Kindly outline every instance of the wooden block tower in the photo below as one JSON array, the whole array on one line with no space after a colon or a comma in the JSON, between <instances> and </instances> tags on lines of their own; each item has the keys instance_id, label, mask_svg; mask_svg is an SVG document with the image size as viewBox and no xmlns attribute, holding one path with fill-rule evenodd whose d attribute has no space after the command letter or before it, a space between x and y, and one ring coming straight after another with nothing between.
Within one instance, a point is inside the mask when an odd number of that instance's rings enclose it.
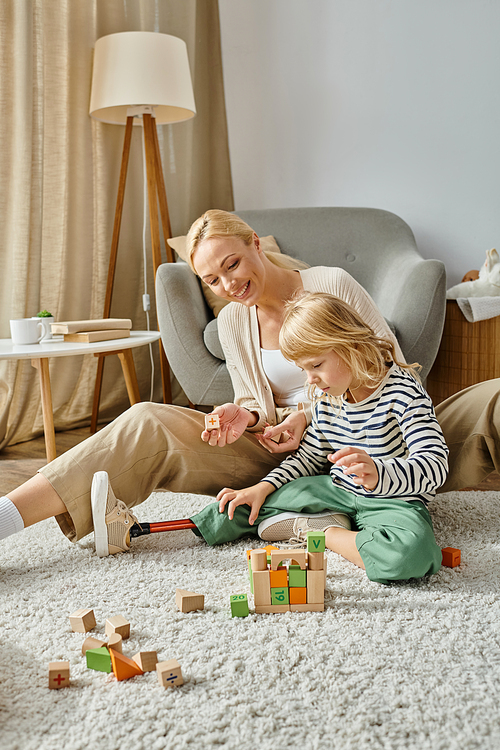
<instances>
[{"instance_id":1,"label":"wooden block tower","mask_svg":"<svg viewBox=\"0 0 500 750\"><path fill-rule=\"evenodd\" d=\"M249 569L256 613L276 613L288 611L324 611L324 591L326 579L325 533L319 532L308 532L307 550L281 550L273 548L251 550ZM283 563L287 560L291 561L288 566Z\"/></svg>"}]
</instances>

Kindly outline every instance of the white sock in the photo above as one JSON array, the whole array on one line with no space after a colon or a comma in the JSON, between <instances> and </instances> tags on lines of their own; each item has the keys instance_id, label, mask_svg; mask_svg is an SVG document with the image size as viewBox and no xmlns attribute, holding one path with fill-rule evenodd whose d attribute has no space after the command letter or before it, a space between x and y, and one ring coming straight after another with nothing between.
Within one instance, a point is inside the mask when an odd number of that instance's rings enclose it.
<instances>
[{"instance_id":1,"label":"white sock","mask_svg":"<svg viewBox=\"0 0 500 750\"><path fill-rule=\"evenodd\" d=\"M0 540L8 537L23 530L24 528L24 522L17 508L8 497L0 497Z\"/></svg>"}]
</instances>

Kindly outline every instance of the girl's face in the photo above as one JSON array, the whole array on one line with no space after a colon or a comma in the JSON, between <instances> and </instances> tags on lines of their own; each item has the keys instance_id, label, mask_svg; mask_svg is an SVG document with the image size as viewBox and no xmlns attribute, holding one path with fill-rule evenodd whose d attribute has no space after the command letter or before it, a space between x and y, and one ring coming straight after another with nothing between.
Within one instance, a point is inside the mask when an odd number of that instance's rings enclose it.
<instances>
[{"instance_id":1,"label":"girl's face","mask_svg":"<svg viewBox=\"0 0 500 750\"><path fill-rule=\"evenodd\" d=\"M308 383L333 396L341 396L349 389L353 383L353 377L349 368L342 358L332 350L318 354L313 357L308 357L296 360L296 364L306 373Z\"/></svg>"},{"instance_id":2,"label":"girl's face","mask_svg":"<svg viewBox=\"0 0 500 750\"><path fill-rule=\"evenodd\" d=\"M254 234L252 243L248 246L241 238L231 237L223 238L217 237L202 241L195 250L192 259L197 274L211 289L218 296L250 306L256 304L263 293L265 280L265 271L261 256L261 250L258 236Z\"/></svg>"}]
</instances>

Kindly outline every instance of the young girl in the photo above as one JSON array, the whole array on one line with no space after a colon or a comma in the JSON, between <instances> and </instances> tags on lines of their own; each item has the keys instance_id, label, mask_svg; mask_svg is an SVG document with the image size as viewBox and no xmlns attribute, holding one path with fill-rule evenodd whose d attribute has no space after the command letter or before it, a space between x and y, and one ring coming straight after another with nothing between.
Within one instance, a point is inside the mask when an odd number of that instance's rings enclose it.
<instances>
[{"instance_id":1,"label":"young girl","mask_svg":"<svg viewBox=\"0 0 500 750\"><path fill-rule=\"evenodd\" d=\"M436 543L427 505L446 478L448 450L428 395L416 379L414 367L398 362L391 342L377 336L345 302L328 293L304 293L287 308L279 337L280 347L285 358L294 362L305 372L311 390L321 392L315 400L312 421L304 434L299 448L256 485L242 490L223 489L217 497L218 503L207 507L193 519L199 531L210 544L251 533L257 520L259 537L269 541L281 540L289 536L293 542L305 543L307 531L320 528L325 531L327 547L365 569L369 579L383 583L420 577L440 570L442 552ZM332 512L349 516L354 528L350 529L332 519ZM325 512L326 521L310 515Z\"/></svg>"}]
</instances>

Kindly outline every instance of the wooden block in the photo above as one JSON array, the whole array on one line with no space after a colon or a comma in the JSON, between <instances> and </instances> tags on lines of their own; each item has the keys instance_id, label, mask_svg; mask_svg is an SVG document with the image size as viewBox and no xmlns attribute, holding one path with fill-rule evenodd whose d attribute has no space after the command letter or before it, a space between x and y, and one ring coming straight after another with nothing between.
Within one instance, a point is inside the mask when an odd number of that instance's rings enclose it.
<instances>
[{"instance_id":1,"label":"wooden block","mask_svg":"<svg viewBox=\"0 0 500 750\"><path fill-rule=\"evenodd\" d=\"M254 611L258 614L263 613L279 613L286 612L290 610L290 605L272 605L270 606L256 606Z\"/></svg>"},{"instance_id":2,"label":"wooden block","mask_svg":"<svg viewBox=\"0 0 500 750\"><path fill-rule=\"evenodd\" d=\"M325 568L326 559L324 552L308 552L308 566L309 570L321 570Z\"/></svg>"},{"instance_id":3,"label":"wooden block","mask_svg":"<svg viewBox=\"0 0 500 750\"><path fill-rule=\"evenodd\" d=\"M140 652L133 656L133 659L143 672L155 671L158 660L156 651L143 651L145 652Z\"/></svg>"},{"instance_id":4,"label":"wooden block","mask_svg":"<svg viewBox=\"0 0 500 750\"><path fill-rule=\"evenodd\" d=\"M122 646L122 636L118 633L114 633L109 636L107 644L108 649L112 649L120 653L123 651Z\"/></svg>"},{"instance_id":5,"label":"wooden block","mask_svg":"<svg viewBox=\"0 0 500 750\"><path fill-rule=\"evenodd\" d=\"M113 671L117 680L120 681L131 678L137 675L142 675L144 672L134 660L112 649L111 648L110 653Z\"/></svg>"},{"instance_id":6,"label":"wooden block","mask_svg":"<svg viewBox=\"0 0 500 750\"><path fill-rule=\"evenodd\" d=\"M307 604L307 587L290 587L289 590L289 599L290 605L295 604Z\"/></svg>"},{"instance_id":7,"label":"wooden block","mask_svg":"<svg viewBox=\"0 0 500 750\"><path fill-rule=\"evenodd\" d=\"M288 573L286 567L281 567L276 570L270 570L270 582L271 588L286 588L288 585Z\"/></svg>"},{"instance_id":8,"label":"wooden block","mask_svg":"<svg viewBox=\"0 0 500 750\"><path fill-rule=\"evenodd\" d=\"M252 577L253 581L253 585L254 605L267 606L271 606L271 598L270 575L269 571L267 569L263 571L253 571Z\"/></svg>"},{"instance_id":9,"label":"wooden block","mask_svg":"<svg viewBox=\"0 0 500 750\"><path fill-rule=\"evenodd\" d=\"M207 431L216 429L220 429L220 422L218 414L209 414L205 416L205 427Z\"/></svg>"},{"instance_id":10,"label":"wooden block","mask_svg":"<svg viewBox=\"0 0 500 750\"><path fill-rule=\"evenodd\" d=\"M324 598L325 576L324 571L320 570L321 571L307 571L307 604L316 604L324 602Z\"/></svg>"},{"instance_id":11,"label":"wooden block","mask_svg":"<svg viewBox=\"0 0 500 750\"><path fill-rule=\"evenodd\" d=\"M107 619L105 625L105 634L109 636L114 633L120 634L124 640L130 637L130 623L121 615L117 615Z\"/></svg>"},{"instance_id":12,"label":"wooden block","mask_svg":"<svg viewBox=\"0 0 500 750\"><path fill-rule=\"evenodd\" d=\"M317 612L324 611L324 601L323 603L313 604L290 604L290 611L307 612Z\"/></svg>"},{"instance_id":13,"label":"wooden block","mask_svg":"<svg viewBox=\"0 0 500 750\"><path fill-rule=\"evenodd\" d=\"M253 580L253 574L251 562L251 558L248 561L248 570L249 578L250 590L252 594L254 593Z\"/></svg>"},{"instance_id":14,"label":"wooden block","mask_svg":"<svg viewBox=\"0 0 500 750\"><path fill-rule=\"evenodd\" d=\"M89 637L85 639L82 645L82 654L85 655L87 650L92 649L96 649L101 648L106 646L105 642L93 637Z\"/></svg>"},{"instance_id":15,"label":"wooden block","mask_svg":"<svg viewBox=\"0 0 500 750\"><path fill-rule=\"evenodd\" d=\"M204 595L180 589L176 589L176 606L181 612L185 613L197 610L204 610Z\"/></svg>"},{"instance_id":16,"label":"wooden block","mask_svg":"<svg viewBox=\"0 0 500 750\"><path fill-rule=\"evenodd\" d=\"M264 547L264 548L269 556L273 550L278 550L279 548L273 545L268 545Z\"/></svg>"},{"instance_id":17,"label":"wooden block","mask_svg":"<svg viewBox=\"0 0 500 750\"><path fill-rule=\"evenodd\" d=\"M325 552L325 532L321 531L315 531L313 532L307 532L307 552Z\"/></svg>"},{"instance_id":18,"label":"wooden block","mask_svg":"<svg viewBox=\"0 0 500 750\"><path fill-rule=\"evenodd\" d=\"M288 550L279 550L271 551L271 570L276 571L282 561L290 559L292 563L297 564L303 571L306 567L307 559L307 554L306 550Z\"/></svg>"},{"instance_id":19,"label":"wooden block","mask_svg":"<svg viewBox=\"0 0 500 750\"><path fill-rule=\"evenodd\" d=\"M302 570L298 565L289 565L289 587L306 587L306 569Z\"/></svg>"},{"instance_id":20,"label":"wooden block","mask_svg":"<svg viewBox=\"0 0 500 750\"><path fill-rule=\"evenodd\" d=\"M448 547L442 549L442 565L448 567L455 567L460 565L461 561L461 553L460 549Z\"/></svg>"},{"instance_id":21,"label":"wooden block","mask_svg":"<svg viewBox=\"0 0 500 750\"><path fill-rule=\"evenodd\" d=\"M289 605L289 591L288 587L273 588L271 585L271 605Z\"/></svg>"},{"instance_id":22,"label":"wooden block","mask_svg":"<svg viewBox=\"0 0 500 750\"><path fill-rule=\"evenodd\" d=\"M241 594L237 595L230 595L231 617L245 617L249 615L248 599L246 594Z\"/></svg>"},{"instance_id":23,"label":"wooden block","mask_svg":"<svg viewBox=\"0 0 500 750\"><path fill-rule=\"evenodd\" d=\"M157 663L156 668L159 682L164 688L179 686L183 684L181 668L177 660L173 659L171 660Z\"/></svg>"},{"instance_id":24,"label":"wooden block","mask_svg":"<svg viewBox=\"0 0 500 750\"><path fill-rule=\"evenodd\" d=\"M96 620L92 609L80 609L69 616L71 628L74 632L80 632L84 633L93 629L96 625Z\"/></svg>"},{"instance_id":25,"label":"wooden block","mask_svg":"<svg viewBox=\"0 0 500 750\"><path fill-rule=\"evenodd\" d=\"M252 551L251 556L252 571L263 571L267 570L267 554L266 550L262 549L257 549Z\"/></svg>"},{"instance_id":26,"label":"wooden block","mask_svg":"<svg viewBox=\"0 0 500 750\"><path fill-rule=\"evenodd\" d=\"M111 658L110 653L106 647L102 647L95 649L88 649L86 652L86 663L88 668L99 671L110 673L112 670Z\"/></svg>"},{"instance_id":27,"label":"wooden block","mask_svg":"<svg viewBox=\"0 0 500 750\"><path fill-rule=\"evenodd\" d=\"M49 662L48 669L48 685L49 689L59 689L70 686L70 665L68 661Z\"/></svg>"}]
</instances>

